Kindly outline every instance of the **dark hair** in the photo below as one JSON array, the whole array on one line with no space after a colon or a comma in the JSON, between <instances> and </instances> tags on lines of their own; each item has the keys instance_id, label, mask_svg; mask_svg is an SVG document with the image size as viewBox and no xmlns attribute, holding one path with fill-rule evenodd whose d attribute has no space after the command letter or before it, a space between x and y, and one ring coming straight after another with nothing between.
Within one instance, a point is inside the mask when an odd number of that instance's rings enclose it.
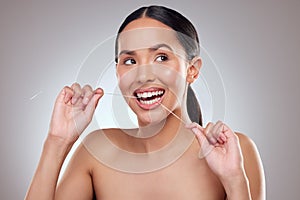
<instances>
[{"instance_id":1,"label":"dark hair","mask_svg":"<svg viewBox=\"0 0 300 200\"><path fill-rule=\"evenodd\" d=\"M199 38L196 30L192 23L185 17L178 12L169 8L162 6L151 6L147 7L142 7L136 10L129 15L124 21L121 25L118 31L118 36L122 32L125 27L131 22L137 19L144 17L148 17L156 20L168 26L177 32L177 37L181 44L185 50L187 59L192 60L196 55L197 57L200 53ZM193 90L189 84L187 94L187 110L190 118L192 122L197 122L202 126L202 116L200 106ZM116 39L115 50L117 59L117 54L118 48L117 41Z\"/></svg>"}]
</instances>

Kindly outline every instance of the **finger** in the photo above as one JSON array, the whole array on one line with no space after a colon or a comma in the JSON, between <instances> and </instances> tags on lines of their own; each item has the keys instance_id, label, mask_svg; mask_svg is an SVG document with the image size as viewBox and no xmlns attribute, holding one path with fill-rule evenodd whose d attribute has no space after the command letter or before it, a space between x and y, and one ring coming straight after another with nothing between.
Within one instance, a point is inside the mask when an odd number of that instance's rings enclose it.
<instances>
[{"instance_id":1,"label":"finger","mask_svg":"<svg viewBox=\"0 0 300 200\"><path fill-rule=\"evenodd\" d=\"M71 88L73 89L74 93L73 98L72 96L72 100L71 102L73 105L77 103L79 99L82 95L82 93L81 86L77 83L73 83L75 84L72 84Z\"/></svg>"},{"instance_id":2,"label":"finger","mask_svg":"<svg viewBox=\"0 0 300 200\"><path fill-rule=\"evenodd\" d=\"M209 137L213 136L219 143L224 144L227 140L227 138L225 134L224 133L224 132L226 128L224 130L225 125L222 121L218 121L213 127L210 132L209 134L208 132L208 137Z\"/></svg>"},{"instance_id":3,"label":"finger","mask_svg":"<svg viewBox=\"0 0 300 200\"><path fill-rule=\"evenodd\" d=\"M238 141L239 140L237 135L225 124L224 123L222 131L228 142L233 143L237 143Z\"/></svg>"},{"instance_id":4,"label":"finger","mask_svg":"<svg viewBox=\"0 0 300 200\"><path fill-rule=\"evenodd\" d=\"M204 130L203 127L201 127L198 123L194 122L189 124L186 124L185 128L186 127L188 129L192 130L192 131L196 136L197 137L199 142L200 142L200 144L202 143L205 138L206 140L206 138L203 133Z\"/></svg>"},{"instance_id":5,"label":"finger","mask_svg":"<svg viewBox=\"0 0 300 200\"><path fill-rule=\"evenodd\" d=\"M200 145L207 140L206 139L206 138L204 134L203 135L203 131L202 131L196 127L191 129L192 131L196 136L200 144Z\"/></svg>"},{"instance_id":6,"label":"finger","mask_svg":"<svg viewBox=\"0 0 300 200\"><path fill-rule=\"evenodd\" d=\"M72 89L67 86L65 86L60 92L57 97L56 102L64 103L68 103L72 97L73 96L73 92Z\"/></svg>"},{"instance_id":7,"label":"finger","mask_svg":"<svg viewBox=\"0 0 300 200\"><path fill-rule=\"evenodd\" d=\"M213 126L211 130L211 134L217 139L218 138L220 133L221 133L222 129L220 129L220 126L222 128L222 126L223 122L221 121L217 121L217 123Z\"/></svg>"},{"instance_id":8,"label":"finger","mask_svg":"<svg viewBox=\"0 0 300 200\"><path fill-rule=\"evenodd\" d=\"M82 89L82 93L83 99L82 103L85 105L87 105L89 101L90 101L94 94L94 93L90 85L85 85Z\"/></svg>"},{"instance_id":9,"label":"finger","mask_svg":"<svg viewBox=\"0 0 300 200\"><path fill-rule=\"evenodd\" d=\"M203 131L202 131L198 128L193 128L192 130L195 134L199 143L201 151L200 149L198 156L201 159L209 155L210 152L214 149L214 145L211 145Z\"/></svg>"},{"instance_id":10,"label":"finger","mask_svg":"<svg viewBox=\"0 0 300 200\"><path fill-rule=\"evenodd\" d=\"M90 118L91 118L97 106L100 99L103 95L104 94L102 89L100 90L95 94L93 95L91 99L88 103L85 109L85 111Z\"/></svg>"},{"instance_id":11,"label":"finger","mask_svg":"<svg viewBox=\"0 0 300 200\"><path fill-rule=\"evenodd\" d=\"M223 142L224 144L227 140L227 139L223 132L222 132L219 137L219 140L220 138Z\"/></svg>"},{"instance_id":12,"label":"finger","mask_svg":"<svg viewBox=\"0 0 300 200\"><path fill-rule=\"evenodd\" d=\"M73 95L74 95L74 92L70 87L66 86L63 88L64 99L63 99L66 104L71 100Z\"/></svg>"},{"instance_id":13,"label":"finger","mask_svg":"<svg viewBox=\"0 0 300 200\"><path fill-rule=\"evenodd\" d=\"M222 132L227 138L234 137L234 134L232 130L224 123L223 122Z\"/></svg>"},{"instance_id":14,"label":"finger","mask_svg":"<svg viewBox=\"0 0 300 200\"><path fill-rule=\"evenodd\" d=\"M204 128L197 123L195 122L189 124L186 124L185 128L186 127L187 129L191 129L192 131L193 128L197 128L201 130L202 131L204 131Z\"/></svg>"},{"instance_id":15,"label":"finger","mask_svg":"<svg viewBox=\"0 0 300 200\"><path fill-rule=\"evenodd\" d=\"M232 128L230 128L225 124L223 125L223 129L222 131L226 137L227 138L228 154L236 155L236 153L242 154L241 153L241 149L238 136L230 129Z\"/></svg>"},{"instance_id":16,"label":"finger","mask_svg":"<svg viewBox=\"0 0 300 200\"><path fill-rule=\"evenodd\" d=\"M186 128L192 130L192 131L196 136L198 139L200 143L201 144L206 138L204 134L203 133L203 129L198 123L194 122L193 123L187 124L186 123Z\"/></svg>"},{"instance_id":17,"label":"finger","mask_svg":"<svg viewBox=\"0 0 300 200\"><path fill-rule=\"evenodd\" d=\"M102 88L98 88L94 90L94 94L102 94L103 96L104 92Z\"/></svg>"},{"instance_id":18,"label":"finger","mask_svg":"<svg viewBox=\"0 0 300 200\"><path fill-rule=\"evenodd\" d=\"M193 122L193 123L188 124L187 123L186 128L193 130L192 131L195 135L199 143L201 150L199 152L198 157L201 159L207 156L214 148L214 146L210 144L210 143L207 138L204 132L204 128L197 123Z\"/></svg>"},{"instance_id":19,"label":"finger","mask_svg":"<svg viewBox=\"0 0 300 200\"><path fill-rule=\"evenodd\" d=\"M222 121L218 121L213 127L211 131L212 138L213 136L217 141L218 143L223 144L224 142L221 135L222 135L223 123Z\"/></svg>"},{"instance_id":20,"label":"finger","mask_svg":"<svg viewBox=\"0 0 300 200\"><path fill-rule=\"evenodd\" d=\"M100 98L102 98L102 97L104 94L104 92L102 88L97 88L94 92L94 94L99 94L100 96L101 97L96 101L95 108L96 108L98 104Z\"/></svg>"},{"instance_id":21,"label":"finger","mask_svg":"<svg viewBox=\"0 0 300 200\"><path fill-rule=\"evenodd\" d=\"M224 144L224 141L219 138L217 138L217 141L216 145L220 145Z\"/></svg>"},{"instance_id":22,"label":"finger","mask_svg":"<svg viewBox=\"0 0 300 200\"><path fill-rule=\"evenodd\" d=\"M215 138L211 132L212 128L214 127L214 123L210 122L209 122L205 128L204 131L204 133L210 143L214 145L217 143L217 139Z\"/></svg>"}]
</instances>

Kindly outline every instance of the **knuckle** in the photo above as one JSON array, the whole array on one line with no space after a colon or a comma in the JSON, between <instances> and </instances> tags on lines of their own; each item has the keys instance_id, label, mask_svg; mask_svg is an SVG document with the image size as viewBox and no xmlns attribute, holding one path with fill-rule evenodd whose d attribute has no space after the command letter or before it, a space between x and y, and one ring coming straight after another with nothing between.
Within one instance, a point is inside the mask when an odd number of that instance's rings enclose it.
<instances>
[{"instance_id":1,"label":"knuckle","mask_svg":"<svg viewBox=\"0 0 300 200\"><path fill-rule=\"evenodd\" d=\"M70 89L70 87L68 86L64 86L63 89L66 90Z\"/></svg>"},{"instance_id":2,"label":"knuckle","mask_svg":"<svg viewBox=\"0 0 300 200\"><path fill-rule=\"evenodd\" d=\"M72 88L76 88L80 87L80 84L76 82L71 85Z\"/></svg>"},{"instance_id":3,"label":"knuckle","mask_svg":"<svg viewBox=\"0 0 300 200\"><path fill-rule=\"evenodd\" d=\"M83 88L83 89L85 92L86 93L92 93L92 87L89 85L85 85Z\"/></svg>"},{"instance_id":4,"label":"knuckle","mask_svg":"<svg viewBox=\"0 0 300 200\"><path fill-rule=\"evenodd\" d=\"M205 135L209 136L210 135L210 131L207 129L205 129L204 132Z\"/></svg>"}]
</instances>

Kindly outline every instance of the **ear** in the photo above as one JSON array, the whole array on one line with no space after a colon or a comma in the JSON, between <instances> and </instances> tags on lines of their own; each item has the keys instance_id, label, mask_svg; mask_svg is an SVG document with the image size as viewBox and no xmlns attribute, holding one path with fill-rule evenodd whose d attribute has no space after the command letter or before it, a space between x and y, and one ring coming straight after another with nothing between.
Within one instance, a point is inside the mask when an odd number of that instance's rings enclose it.
<instances>
[{"instance_id":1,"label":"ear","mask_svg":"<svg viewBox=\"0 0 300 200\"><path fill-rule=\"evenodd\" d=\"M199 57L195 57L189 64L187 70L187 74L186 81L189 83L193 83L198 77L200 72L199 72L202 66L202 59Z\"/></svg>"}]
</instances>

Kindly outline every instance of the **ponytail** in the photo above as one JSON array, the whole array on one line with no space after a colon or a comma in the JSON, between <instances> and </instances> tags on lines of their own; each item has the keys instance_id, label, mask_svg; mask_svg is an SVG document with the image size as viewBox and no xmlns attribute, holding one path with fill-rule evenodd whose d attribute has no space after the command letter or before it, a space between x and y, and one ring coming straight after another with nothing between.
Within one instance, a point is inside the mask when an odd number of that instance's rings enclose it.
<instances>
[{"instance_id":1,"label":"ponytail","mask_svg":"<svg viewBox=\"0 0 300 200\"><path fill-rule=\"evenodd\" d=\"M193 90L189 84L187 94L187 109L189 117L192 122L198 122L202 127L203 123L202 120L202 116L200 106L196 96Z\"/></svg>"}]
</instances>

